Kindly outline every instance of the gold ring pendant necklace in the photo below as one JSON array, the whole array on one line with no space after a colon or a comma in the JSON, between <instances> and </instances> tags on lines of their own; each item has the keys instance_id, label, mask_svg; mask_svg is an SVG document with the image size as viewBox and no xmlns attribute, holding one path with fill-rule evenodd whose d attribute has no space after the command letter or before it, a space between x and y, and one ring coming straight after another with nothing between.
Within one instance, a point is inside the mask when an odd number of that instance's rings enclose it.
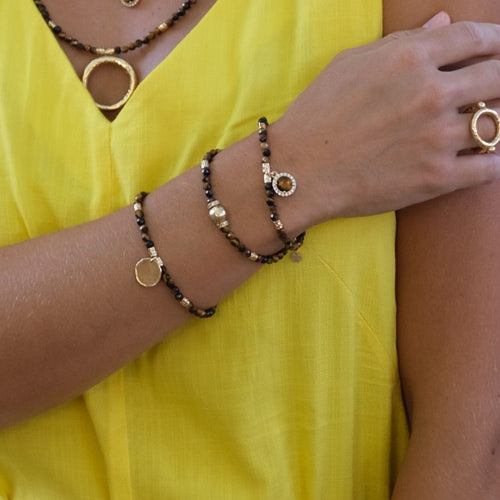
<instances>
[{"instance_id":1,"label":"gold ring pendant necklace","mask_svg":"<svg viewBox=\"0 0 500 500\"><path fill-rule=\"evenodd\" d=\"M149 43L168 30L178 21L184 17L187 12L196 2L196 0L186 0L180 6L169 18L154 28L141 38L137 39L129 44L112 47L96 47L87 43L83 43L74 37L68 34L58 25L52 20L47 9L41 0L33 0L45 21L54 34L61 39L77 49L84 51L96 56L86 67L83 73L82 80L85 87L88 88L88 81L93 71L99 66L103 64L113 64L126 71L129 77L129 86L127 92L120 100L113 104L106 104L96 103L98 108L105 111L111 111L121 109L129 99L134 91L137 84L137 79L135 71L129 63L119 55L136 49ZM132 7L138 4L140 0L120 0L122 4L128 7Z\"/></svg>"}]
</instances>

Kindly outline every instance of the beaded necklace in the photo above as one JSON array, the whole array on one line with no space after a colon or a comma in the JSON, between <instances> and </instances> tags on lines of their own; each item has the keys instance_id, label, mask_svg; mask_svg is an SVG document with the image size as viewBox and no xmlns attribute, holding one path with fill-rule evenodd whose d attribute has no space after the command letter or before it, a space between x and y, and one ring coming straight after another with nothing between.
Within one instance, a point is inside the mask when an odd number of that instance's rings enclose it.
<instances>
[{"instance_id":1,"label":"beaded necklace","mask_svg":"<svg viewBox=\"0 0 500 500\"><path fill-rule=\"evenodd\" d=\"M130 85L124 97L116 103L109 105L95 103L99 109L108 111L120 109L128 100L135 89L137 80L135 72L131 65L127 61L122 58L116 56L129 52L149 43L172 27L175 23L185 15L192 5L196 4L197 0L186 0L181 5L169 18L160 24L144 36L126 45L118 45L114 47L96 47L90 44L81 42L74 37L68 34L58 25L52 20L46 7L41 0L33 0L46 23L56 36L77 49L99 56L88 64L84 71L82 78L83 82L86 88L88 80L93 70L100 65L109 63L117 65L123 69L128 73L130 80Z\"/></svg>"}]
</instances>

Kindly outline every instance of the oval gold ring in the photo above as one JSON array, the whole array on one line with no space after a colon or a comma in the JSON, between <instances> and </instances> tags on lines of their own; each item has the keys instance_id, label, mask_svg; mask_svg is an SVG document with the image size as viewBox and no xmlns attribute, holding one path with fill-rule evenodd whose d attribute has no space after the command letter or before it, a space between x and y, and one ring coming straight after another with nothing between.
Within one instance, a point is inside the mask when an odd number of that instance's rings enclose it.
<instances>
[{"instance_id":1,"label":"oval gold ring","mask_svg":"<svg viewBox=\"0 0 500 500\"><path fill-rule=\"evenodd\" d=\"M500 118L498 113L494 110L486 107L485 103L481 101L469 111L474 112L470 124L470 129L472 136L483 153L491 153L495 151L496 146L500 141ZM484 140L478 133L477 125L479 120L483 116L489 117L493 122L495 126L495 135L493 139L489 141Z\"/></svg>"},{"instance_id":2,"label":"oval gold ring","mask_svg":"<svg viewBox=\"0 0 500 500\"><path fill-rule=\"evenodd\" d=\"M110 111L120 109L130 98L136 86L137 80L135 72L131 65L123 59L113 56L101 56L91 61L86 67L83 74L82 79L83 84L87 89L88 80L93 70L103 64L116 64L128 73L130 80L129 87L124 97L117 102L109 105L101 104L96 102L97 107L102 110Z\"/></svg>"}]
</instances>

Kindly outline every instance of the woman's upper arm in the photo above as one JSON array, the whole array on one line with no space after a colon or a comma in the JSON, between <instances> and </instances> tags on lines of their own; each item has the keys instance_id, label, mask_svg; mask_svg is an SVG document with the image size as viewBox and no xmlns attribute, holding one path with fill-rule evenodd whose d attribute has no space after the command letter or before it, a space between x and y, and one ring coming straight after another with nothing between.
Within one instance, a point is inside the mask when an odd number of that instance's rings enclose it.
<instances>
[{"instance_id":1,"label":"woman's upper arm","mask_svg":"<svg viewBox=\"0 0 500 500\"><path fill-rule=\"evenodd\" d=\"M402 378L412 431L408 453L397 483L394 497L400 499L479 499L500 498L500 270L500 182L484 187L460 192L401 211L398 215L398 345ZM500 11L494 0L457 0L408 2L397 0L385 0L385 31L389 32L419 26L439 10L446 10L454 21L465 19L494 22L500 22Z\"/></svg>"}]
</instances>

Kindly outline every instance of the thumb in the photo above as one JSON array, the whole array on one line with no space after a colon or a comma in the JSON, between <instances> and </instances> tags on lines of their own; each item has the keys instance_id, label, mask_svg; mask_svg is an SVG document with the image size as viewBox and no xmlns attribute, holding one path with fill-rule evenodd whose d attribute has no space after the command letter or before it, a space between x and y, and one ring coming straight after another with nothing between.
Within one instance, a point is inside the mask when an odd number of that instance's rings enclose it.
<instances>
[{"instance_id":1,"label":"thumb","mask_svg":"<svg viewBox=\"0 0 500 500\"><path fill-rule=\"evenodd\" d=\"M430 19L423 25L423 28L432 29L448 25L451 22L450 17L446 12L442 11L441 11L435 15Z\"/></svg>"}]
</instances>

